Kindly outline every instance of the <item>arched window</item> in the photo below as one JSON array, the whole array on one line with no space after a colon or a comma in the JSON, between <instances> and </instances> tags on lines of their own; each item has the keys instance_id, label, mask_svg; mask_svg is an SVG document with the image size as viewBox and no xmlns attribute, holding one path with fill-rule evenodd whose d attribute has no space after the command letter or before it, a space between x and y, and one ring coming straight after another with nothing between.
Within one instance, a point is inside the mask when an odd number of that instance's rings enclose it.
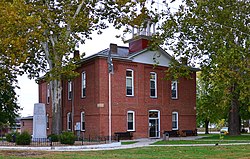
<instances>
[{"instance_id":1,"label":"arched window","mask_svg":"<svg viewBox=\"0 0 250 159\"><path fill-rule=\"evenodd\" d=\"M172 130L178 130L178 112L172 112Z\"/></svg>"},{"instance_id":2,"label":"arched window","mask_svg":"<svg viewBox=\"0 0 250 159\"><path fill-rule=\"evenodd\" d=\"M73 90L72 85L72 81L68 81L68 100L71 100L72 98L72 88Z\"/></svg>"},{"instance_id":3,"label":"arched window","mask_svg":"<svg viewBox=\"0 0 250 159\"><path fill-rule=\"evenodd\" d=\"M83 99L86 95L86 73L84 70L82 73L81 89L81 96Z\"/></svg>"},{"instance_id":4,"label":"arched window","mask_svg":"<svg viewBox=\"0 0 250 159\"><path fill-rule=\"evenodd\" d=\"M67 114L67 130L71 130L72 128L72 121L71 112L70 112L68 113Z\"/></svg>"},{"instance_id":5,"label":"arched window","mask_svg":"<svg viewBox=\"0 0 250 159\"><path fill-rule=\"evenodd\" d=\"M157 74L154 72L150 72L150 97L152 98L156 98L157 96Z\"/></svg>"},{"instance_id":6,"label":"arched window","mask_svg":"<svg viewBox=\"0 0 250 159\"><path fill-rule=\"evenodd\" d=\"M47 97L47 104L49 104L50 100L50 84L47 84L47 95L46 93Z\"/></svg>"},{"instance_id":7,"label":"arched window","mask_svg":"<svg viewBox=\"0 0 250 159\"><path fill-rule=\"evenodd\" d=\"M134 79L133 74L133 70L129 69L127 69L126 72L126 95L129 96L134 96L134 80L133 77Z\"/></svg>"},{"instance_id":8,"label":"arched window","mask_svg":"<svg viewBox=\"0 0 250 159\"><path fill-rule=\"evenodd\" d=\"M46 117L47 129L49 129L49 114L46 114Z\"/></svg>"},{"instance_id":9,"label":"arched window","mask_svg":"<svg viewBox=\"0 0 250 159\"><path fill-rule=\"evenodd\" d=\"M135 112L133 111L128 111L127 114L127 131L135 131Z\"/></svg>"},{"instance_id":10,"label":"arched window","mask_svg":"<svg viewBox=\"0 0 250 159\"><path fill-rule=\"evenodd\" d=\"M175 81L172 81L171 84L171 95L172 99L178 99L178 83L175 79Z\"/></svg>"},{"instance_id":11,"label":"arched window","mask_svg":"<svg viewBox=\"0 0 250 159\"><path fill-rule=\"evenodd\" d=\"M81 112L81 131L85 131L85 112Z\"/></svg>"}]
</instances>

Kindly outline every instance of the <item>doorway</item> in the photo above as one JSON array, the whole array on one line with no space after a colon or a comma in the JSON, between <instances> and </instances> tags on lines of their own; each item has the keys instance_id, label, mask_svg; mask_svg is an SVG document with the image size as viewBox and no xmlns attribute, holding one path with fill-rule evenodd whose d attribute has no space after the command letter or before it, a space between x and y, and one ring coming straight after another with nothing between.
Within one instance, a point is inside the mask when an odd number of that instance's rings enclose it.
<instances>
[{"instance_id":1,"label":"doorway","mask_svg":"<svg viewBox=\"0 0 250 159\"><path fill-rule=\"evenodd\" d=\"M160 111L156 110L150 110L149 113L149 137L152 138L159 138L160 136Z\"/></svg>"}]
</instances>

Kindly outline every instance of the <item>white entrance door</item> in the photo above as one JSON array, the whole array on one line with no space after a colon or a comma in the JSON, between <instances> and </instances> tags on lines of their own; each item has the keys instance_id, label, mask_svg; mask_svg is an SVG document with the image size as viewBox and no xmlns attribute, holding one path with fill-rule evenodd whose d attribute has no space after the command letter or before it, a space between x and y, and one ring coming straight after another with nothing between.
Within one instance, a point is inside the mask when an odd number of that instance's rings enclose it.
<instances>
[{"instance_id":1,"label":"white entrance door","mask_svg":"<svg viewBox=\"0 0 250 159\"><path fill-rule=\"evenodd\" d=\"M149 113L149 137L152 138L159 138L160 136L160 111L156 110L150 110Z\"/></svg>"}]
</instances>

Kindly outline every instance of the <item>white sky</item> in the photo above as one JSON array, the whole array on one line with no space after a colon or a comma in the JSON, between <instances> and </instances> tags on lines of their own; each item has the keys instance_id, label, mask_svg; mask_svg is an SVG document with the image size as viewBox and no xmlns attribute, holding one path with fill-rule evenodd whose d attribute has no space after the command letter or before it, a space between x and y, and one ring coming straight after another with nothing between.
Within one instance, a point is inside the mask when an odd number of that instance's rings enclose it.
<instances>
[{"instance_id":1,"label":"white sky","mask_svg":"<svg viewBox=\"0 0 250 159\"><path fill-rule=\"evenodd\" d=\"M18 78L20 89L15 92L19 95L18 100L18 102L23 109L23 110L20 111L21 116L24 117L28 116L33 115L33 108L35 103L38 103L38 84L36 84L35 80L29 80L26 74ZM81 46L80 47L81 52L85 52L87 57L88 56L104 49L109 48L110 43L114 43L119 45L122 46L127 46L127 44L124 44L120 38L116 38L115 36L122 33L122 31L119 31L114 29L110 27L110 28L103 30L103 34L99 35L93 34L93 39L85 42L87 43Z\"/></svg>"}]
</instances>

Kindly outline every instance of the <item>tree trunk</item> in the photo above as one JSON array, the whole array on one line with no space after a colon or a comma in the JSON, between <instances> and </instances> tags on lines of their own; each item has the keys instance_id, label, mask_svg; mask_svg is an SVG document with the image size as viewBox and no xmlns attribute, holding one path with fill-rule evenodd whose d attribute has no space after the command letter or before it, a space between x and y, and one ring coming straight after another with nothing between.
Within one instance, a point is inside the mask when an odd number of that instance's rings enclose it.
<instances>
[{"instance_id":1,"label":"tree trunk","mask_svg":"<svg viewBox=\"0 0 250 159\"><path fill-rule=\"evenodd\" d=\"M208 120L205 120L205 134L209 134L208 128L209 122Z\"/></svg>"},{"instance_id":2,"label":"tree trunk","mask_svg":"<svg viewBox=\"0 0 250 159\"><path fill-rule=\"evenodd\" d=\"M52 130L52 134L60 134L62 131L62 101L62 84L60 80L52 80L50 83L52 98Z\"/></svg>"},{"instance_id":3,"label":"tree trunk","mask_svg":"<svg viewBox=\"0 0 250 159\"><path fill-rule=\"evenodd\" d=\"M236 83L231 89L232 97L230 108L229 114L229 118L228 122L229 126L229 135L231 136L235 136L240 135L240 123L239 119L240 119L239 113L239 109L238 92L236 90L236 85L237 87Z\"/></svg>"}]
</instances>

